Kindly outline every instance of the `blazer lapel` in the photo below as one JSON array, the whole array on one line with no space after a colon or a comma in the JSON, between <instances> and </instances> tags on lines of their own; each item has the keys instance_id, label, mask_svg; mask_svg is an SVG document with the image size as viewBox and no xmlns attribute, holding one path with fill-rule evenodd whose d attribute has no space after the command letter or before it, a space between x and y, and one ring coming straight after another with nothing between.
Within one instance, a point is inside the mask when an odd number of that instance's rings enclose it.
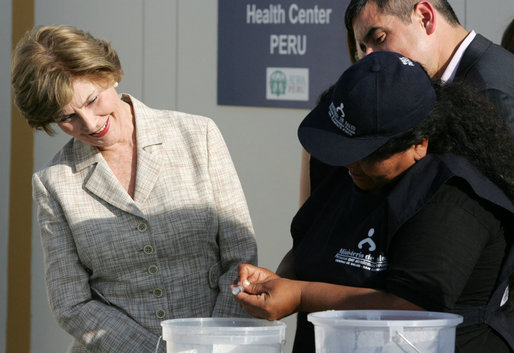
<instances>
[{"instance_id":1,"label":"blazer lapel","mask_svg":"<svg viewBox=\"0 0 514 353\"><path fill-rule=\"evenodd\" d=\"M158 153L152 153L152 150L155 150L157 146L147 146L146 148L138 149L137 166L136 185L134 199L136 203L143 204L153 189L158 179L161 168L162 161Z\"/></svg>"},{"instance_id":2,"label":"blazer lapel","mask_svg":"<svg viewBox=\"0 0 514 353\"><path fill-rule=\"evenodd\" d=\"M162 147L164 139L159 127L158 111L150 108L131 96L123 95L124 100L130 99L134 111L136 124L136 135L138 147L137 166L136 185L134 199L137 204L142 205L146 200L150 194L158 180L161 169L163 156L162 151Z\"/></svg>"},{"instance_id":3,"label":"blazer lapel","mask_svg":"<svg viewBox=\"0 0 514 353\"><path fill-rule=\"evenodd\" d=\"M90 171L86 177L84 183L84 187L99 198L124 211L140 217L144 217L143 213L121 185L99 151L94 147L81 142L77 140L74 141L75 168L77 172L89 167Z\"/></svg>"}]
</instances>

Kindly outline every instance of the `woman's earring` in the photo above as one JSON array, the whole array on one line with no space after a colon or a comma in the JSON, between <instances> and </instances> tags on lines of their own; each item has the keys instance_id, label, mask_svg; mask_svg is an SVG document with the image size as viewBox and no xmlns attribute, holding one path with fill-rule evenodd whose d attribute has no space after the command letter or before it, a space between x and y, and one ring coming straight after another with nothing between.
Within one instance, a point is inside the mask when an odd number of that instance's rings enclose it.
<instances>
[{"instance_id":1,"label":"woman's earring","mask_svg":"<svg viewBox=\"0 0 514 353\"><path fill-rule=\"evenodd\" d=\"M114 88L118 87L118 82L114 82L114 85L113 83Z\"/></svg>"}]
</instances>

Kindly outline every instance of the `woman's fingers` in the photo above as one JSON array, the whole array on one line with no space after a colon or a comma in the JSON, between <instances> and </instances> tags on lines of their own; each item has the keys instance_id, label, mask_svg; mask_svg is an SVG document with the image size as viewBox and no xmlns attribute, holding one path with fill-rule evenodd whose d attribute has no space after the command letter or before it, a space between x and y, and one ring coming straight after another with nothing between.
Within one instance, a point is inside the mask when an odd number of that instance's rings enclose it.
<instances>
[{"instance_id":1,"label":"woman's fingers","mask_svg":"<svg viewBox=\"0 0 514 353\"><path fill-rule=\"evenodd\" d=\"M239 273L239 277L237 283L238 285L245 283L245 281L252 283L256 283L265 282L275 278L279 278L280 277L273 272L261 267L254 266L250 264L241 264L238 271Z\"/></svg>"},{"instance_id":2,"label":"woman's fingers","mask_svg":"<svg viewBox=\"0 0 514 353\"><path fill-rule=\"evenodd\" d=\"M251 283L244 287L244 291L239 293L235 297L246 311L254 317L263 318L270 320L278 320L295 312L300 304L301 294L301 289L297 281L293 281L279 278L262 283Z\"/></svg>"}]
</instances>

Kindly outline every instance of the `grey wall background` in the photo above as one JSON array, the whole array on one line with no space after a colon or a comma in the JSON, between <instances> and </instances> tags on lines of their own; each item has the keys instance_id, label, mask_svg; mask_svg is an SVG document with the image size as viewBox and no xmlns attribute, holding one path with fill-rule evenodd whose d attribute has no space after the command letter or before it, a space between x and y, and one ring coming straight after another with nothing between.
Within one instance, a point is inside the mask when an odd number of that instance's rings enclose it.
<instances>
[{"instance_id":1,"label":"grey wall background","mask_svg":"<svg viewBox=\"0 0 514 353\"><path fill-rule=\"evenodd\" d=\"M245 192L257 235L260 264L274 270L292 243L289 234L289 224L297 209L301 149L296 137L296 129L307 110L216 106L217 58L217 0L35 0L35 24L70 24L90 31L93 35L110 40L119 53L125 73L118 91L128 92L153 107L178 110L211 117L217 123L225 138ZM11 1L1 0L0 5L0 113L3 118L0 122L0 164L5 167L0 169L0 351L5 351L6 312L8 208L10 139L15 137L10 135L10 89L9 62L11 43ZM31 326L31 353L64 352L71 338L57 326L48 308L43 275L43 263L37 223L34 218L32 261L32 321L26 324ZM498 43L505 28L514 15L514 4L512 0L450 0L460 20L466 28L475 30ZM40 167L69 139L62 134L52 138L37 132L35 139L35 169ZM294 316L284 320L288 325L286 353L290 351L294 328Z\"/></svg>"}]
</instances>

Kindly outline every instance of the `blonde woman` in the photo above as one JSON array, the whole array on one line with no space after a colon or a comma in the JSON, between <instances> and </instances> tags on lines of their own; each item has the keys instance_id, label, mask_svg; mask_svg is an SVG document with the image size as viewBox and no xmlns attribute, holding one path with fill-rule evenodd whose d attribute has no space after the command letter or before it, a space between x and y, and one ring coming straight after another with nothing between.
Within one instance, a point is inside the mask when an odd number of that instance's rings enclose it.
<instances>
[{"instance_id":1,"label":"blonde woman","mask_svg":"<svg viewBox=\"0 0 514 353\"><path fill-rule=\"evenodd\" d=\"M109 43L76 28L65 26L47 26L33 29L19 42L12 59L12 81L15 103L32 127L52 134L54 124L73 138L33 177L33 195L38 207L38 217L45 260L46 282L50 306L58 322L75 339L70 352L154 352L161 332L160 321L167 319L184 317L237 316L245 315L231 296L229 287L240 262L256 262L256 245L250 218L240 183L223 139L214 122L207 118L177 112L152 109L128 94L117 95L116 87L123 74L118 55ZM160 353L166 348L161 343Z\"/></svg>"}]
</instances>

